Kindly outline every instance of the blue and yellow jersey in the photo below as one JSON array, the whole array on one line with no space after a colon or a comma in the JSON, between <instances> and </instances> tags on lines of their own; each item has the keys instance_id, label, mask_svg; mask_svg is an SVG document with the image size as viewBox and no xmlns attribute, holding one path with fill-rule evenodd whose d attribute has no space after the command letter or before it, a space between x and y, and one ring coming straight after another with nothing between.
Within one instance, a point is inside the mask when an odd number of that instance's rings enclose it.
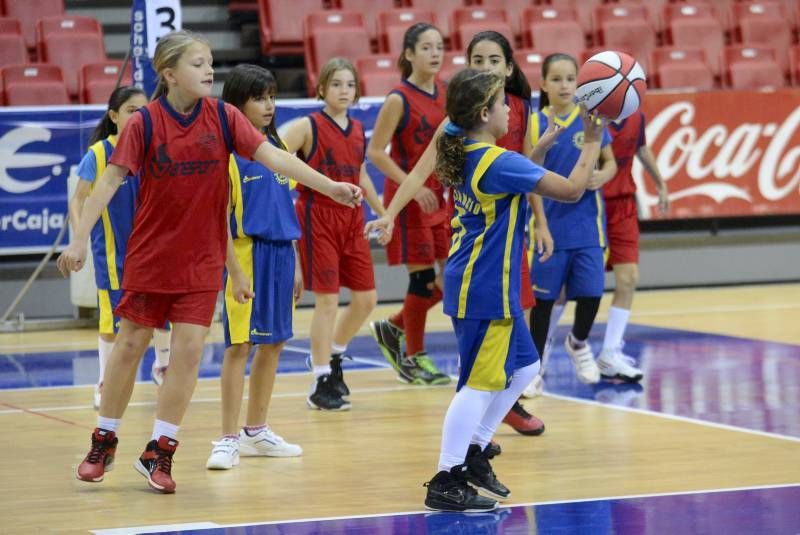
<instances>
[{"instance_id":1,"label":"blue and yellow jersey","mask_svg":"<svg viewBox=\"0 0 800 535\"><path fill-rule=\"evenodd\" d=\"M546 171L518 153L487 144L467 140L465 145L466 159L464 170L465 183L453 189L456 213L452 221L453 233L451 246L444 274L444 313L460 319L489 319L510 318L522 314L520 303L521 257L524 246L524 233L527 204L525 194L533 190Z\"/></svg>"},{"instance_id":2,"label":"blue and yellow jersey","mask_svg":"<svg viewBox=\"0 0 800 535\"><path fill-rule=\"evenodd\" d=\"M262 240L278 241L300 239L301 233L290 192L290 179L272 171L261 164L242 157L232 152L229 163L229 174L231 185L231 231L234 238L252 237ZM282 141L268 136L269 141L278 148L285 149Z\"/></svg>"},{"instance_id":3,"label":"blue and yellow jersey","mask_svg":"<svg viewBox=\"0 0 800 535\"><path fill-rule=\"evenodd\" d=\"M556 250L590 247L606 247L605 228L605 216L602 191L586 191L577 203L568 203L556 201L545 197L543 202L549 228L555 243ZM583 145L583 125L577 105L567 117L555 117L556 123L564 129L545 157L544 168L568 178L579 158ZM534 147L547 127L550 119L545 111L540 111L531 115L531 130L532 142ZM601 145L603 148L612 141L607 129L603 133Z\"/></svg>"},{"instance_id":4,"label":"blue and yellow jersey","mask_svg":"<svg viewBox=\"0 0 800 535\"><path fill-rule=\"evenodd\" d=\"M128 176L116 192L91 231L91 243L97 288L103 290L119 290L123 274L123 266L128 240L132 230L134 214L137 206L139 189L139 176ZM116 144L117 136L111 136L92 145L81 161L77 170L78 177L94 184L95 180L103 174Z\"/></svg>"}]
</instances>

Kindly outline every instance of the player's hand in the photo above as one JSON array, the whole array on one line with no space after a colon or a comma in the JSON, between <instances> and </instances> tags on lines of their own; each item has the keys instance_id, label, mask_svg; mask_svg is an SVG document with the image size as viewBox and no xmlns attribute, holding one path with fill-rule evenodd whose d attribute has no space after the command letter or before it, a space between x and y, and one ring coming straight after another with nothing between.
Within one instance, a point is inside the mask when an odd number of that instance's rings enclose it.
<instances>
[{"instance_id":1,"label":"player's hand","mask_svg":"<svg viewBox=\"0 0 800 535\"><path fill-rule=\"evenodd\" d=\"M552 256L554 249L554 241L547 225L535 225L534 233L536 244L536 249L539 255L539 263L542 263L546 261Z\"/></svg>"},{"instance_id":2,"label":"player's hand","mask_svg":"<svg viewBox=\"0 0 800 535\"><path fill-rule=\"evenodd\" d=\"M232 288L233 296L235 301L240 304L244 304L250 299L254 298L255 293L251 290L248 278L243 275L245 274L241 273L231 274Z\"/></svg>"},{"instance_id":3,"label":"player's hand","mask_svg":"<svg viewBox=\"0 0 800 535\"><path fill-rule=\"evenodd\" d=\"M667 189L666 184L662 181L658 187L658 198L659 196L658 205L661 214L667 214L669 210L670 203Z\"/></svg>"},{"instance_id":4,"label":"player's hand","mask_svg":"<svg viewBox=\"0 0 800 535\"><path fill-rule=\"evenodd\" d=\"M341 204L352 207L360 207L363 197L363 193L360 187L354 184L338 182L335 182L331 187L328 195L333 199Z\"/></svg>"},{"instance_id":5,"label":"player's hand","mask_svg":"<svg viewBox=\"0 0 800 535\"><path fill-rule=\"evenodd\" d=\"M424 213L434 213L439 207L439 200L432 190L422 185L414 197L414 200L417 202Z\"/></svg>"},{"instance_id":6,"label":"player's hand","mask_svg":"<svg viewBox=\"0 0 800 535\"><path fill-rule=\"evenodd\" d=\"M580 115L583 123L584 137L584 143L588 143L601 142L603 131L607 125L608 121L599 115L596 109L592 114L587 111L584 104L580 104Z\"/></svg>"},{"instance_id":7,"label":"player's hand","mask_svg":"<svg viewBox=\"0 0 800 535\"><path fill-rule=\"evenodd\" d=\"M296 263L293 285L293 295L295 303L299 301L302 296L304 290L304 286L302 272L299 263Z\"/></svg>"},{"instance_id":8,"label":"player's hand","mask_svg":"<svg viewBox=\"0 0 800 535\"><path fill-rule=\"evenodd\" d=\"M364 236L368 239L375 239L380 245L384 245L388 244L392 236L394 223L392 218L386 215L385 215L377 219L367 222L364 229Z\"/></svg>"},{"instance_id":9,"label":"player's hand","mask_svg":"<svg viewBox=\"0 0 800 535\"><path fill-rule=\"evenodd\" d=\"M64 277L68 276L70 272L74 271L76 272L81 270L84 266L87 254L87 248L85 243L81 243L73 242L62 252L57 261L57 265L59 270Z\"/></svg>"},{"instance_id":10,"label":"player's hand","mask_svg":"<svg viewBox=\"0 0 800 535\"><path fill-rule=\"evenodd\" d=\"M549 116L548 125L546 129L540 137L536 144L536 148L544 152L546 152L556 141L564 129L554 121L555 113L551 105L549 108Z\"/></svg>"},{"instance_id":11,"label":"player's hand","mask_svg":"<svg viewBox=\"0 0 800 535\"><path fill-rule=\"evenodd\" d=\"M601 175L597 172L593 172L587 183L586 189L593 191L600 189L604 185L605 181L601 179Z\"/></svg>"}]
</instances>

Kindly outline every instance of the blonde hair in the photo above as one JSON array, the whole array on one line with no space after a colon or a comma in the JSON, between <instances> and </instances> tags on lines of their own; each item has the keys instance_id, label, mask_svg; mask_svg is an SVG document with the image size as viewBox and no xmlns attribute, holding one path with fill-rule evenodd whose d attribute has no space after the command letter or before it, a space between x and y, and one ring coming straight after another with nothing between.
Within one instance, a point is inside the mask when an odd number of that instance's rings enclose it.
<instances>
[{"instance_id":1,"label":"blonde hair","mask_svg":"<svg viewBox=\"0 0 800 535\"><path fill-rule=\"evenodd\" d=\"M158 74L158 82L156 88L151 97L152 101L168 93L168 85L163 76L163 70L176 67L180 58L190 46L196 43L200 43L210 47L210 42L202 35L186 30L181 30L168 33L159 40L154 53L153 60L153 68Z\"/></svg>"},{"instance_id":2,"label":"blonde hair","mask_svg":"<svg viewBox=\"0 0 800 535\"><path fill-rule=\"evenodd\" d=\"M354 103L358 102L361 95L359 76L355 67L349 59L338 57L334 57L326 62L320 72L319 79L316 90L318 100L323 100L328 86L335 73L340 70L349 70L353 75L355 83L355 94Z\"/></svg>"}]
</instances>

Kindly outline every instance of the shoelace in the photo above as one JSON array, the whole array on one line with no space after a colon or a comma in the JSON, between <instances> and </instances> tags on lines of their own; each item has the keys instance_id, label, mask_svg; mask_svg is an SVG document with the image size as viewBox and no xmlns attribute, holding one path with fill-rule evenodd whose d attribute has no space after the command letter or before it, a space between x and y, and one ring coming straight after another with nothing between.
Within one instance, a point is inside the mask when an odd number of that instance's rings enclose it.
<instances>
[{"instance_id":1,"label":"shoelace","mask_svg":"<svg viewBox=\"0 0 800 535\"><path fill-rule=\"evenodd\" d=\"M157 449L156 462L156 470L159 470L169 475L171 474L171 467L173 460L172 455L162 450Z\"/></svg>"},{"instance_id":2,"label":"shoelace","mask_svg":"<svg viewBox=\"0 0 800 535\"><path fill-rule=\"evenodd\" d=\"M518 414L526 419L527 419L531 418L531 414L526 411L523 406L519 403L515 403L515 404L512 408L512 410Z\"/></svg>"},{"instance_id":3,"label":"shoelace","mask_svg":"<svg viewBox=\"0 0 800 535\"><path fill-rule=\"evenodd\" d=\"M212 453L216 453L221 452L228 454L233 453L236 449L236 441L223 439L215 443L215 447Z\"/></svg>"},{"instance_id":4,"label":"shoelace","mask_svg":"<svg viewBox=\"0 0 800 535\"><path fill-rule=\"evenodd\" d=\"M261 432L264 433L266 439L275 443L280 443L285 442L283 438L275 433L268 427Z\"/></svg>"},{"instance_id":5,"label":"shoelace","mask_svg":"<svg viewBox=\"0 0 800 535\"><path fill-rule=\"evenodd\" d=\"M431 358L426 354L418 354L415 358L417 365L425 371L433 375L441 375L441 373L435 366Z\"/></svg>"},{"instance_id":6,"label":"shoelace","mask_svg":"<svg viewBox=\"0 0 800 535\"><path fill-rule=\"evenodd\" d=\"M99 441L92 440L92 445L90 451L87 455L87 459L89 463L94 464L99 463L102 456L105 450L103 442Z\"/></svg>"}]
</instances>

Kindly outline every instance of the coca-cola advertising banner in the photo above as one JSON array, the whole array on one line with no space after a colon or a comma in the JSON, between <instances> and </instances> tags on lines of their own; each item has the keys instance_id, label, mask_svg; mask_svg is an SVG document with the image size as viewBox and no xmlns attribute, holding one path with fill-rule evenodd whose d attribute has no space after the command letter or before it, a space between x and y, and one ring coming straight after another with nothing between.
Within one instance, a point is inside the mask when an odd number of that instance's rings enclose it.
<instances>
[{"instance_id":1,"label":"coca-cola advertising banner","mask_svg":"<svg viewBox=\"0 0 800 535\"><path fill-rule=\"evenodd\" d=\"M800 90L788 89L768 92L729 91L671 94L647 94L643 109L647 118L647 141L656 157L658 167L668 186L671 205L669 214L661 216L657 208L658 198L653 182L647 176L640 162L635 160L633 174L637 187L642 218L703 218L725 216L800 214Z\"/></svg>"}]
</instances>

